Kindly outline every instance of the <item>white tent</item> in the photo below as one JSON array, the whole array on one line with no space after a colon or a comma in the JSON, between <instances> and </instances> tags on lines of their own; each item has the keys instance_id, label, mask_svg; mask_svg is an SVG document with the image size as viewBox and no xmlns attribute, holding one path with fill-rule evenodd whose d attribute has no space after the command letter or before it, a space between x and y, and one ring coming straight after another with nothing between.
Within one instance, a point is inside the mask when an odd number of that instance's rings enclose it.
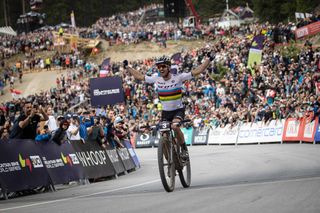
<instances>
[{"instance_id":1,"label":"white tent","mask_svg":"<svg viewBox=\"0 0 320 213\"><path fill-rule=\"evenodd\" d=\"M8 35L17 36L17 33L10 27L0 27L0 34L4 34Z\"/></svg>"}]
</instances>

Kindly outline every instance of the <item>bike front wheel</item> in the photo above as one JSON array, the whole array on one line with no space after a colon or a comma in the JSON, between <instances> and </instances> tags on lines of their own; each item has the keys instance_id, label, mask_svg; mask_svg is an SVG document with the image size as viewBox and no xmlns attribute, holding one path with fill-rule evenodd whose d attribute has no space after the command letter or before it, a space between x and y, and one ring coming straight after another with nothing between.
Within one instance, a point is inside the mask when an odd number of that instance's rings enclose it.
<instances>
[{"instance_id":1,"label":"bike front wheel","mask_svg":"<svg viewBox=\"0 0 320 213\"><path fill-rule=\"evenodd\" d=\"M175 165L171 154L172 150L170 150L170 144L163 138L159 140L158 151L158 164L160 176L163 185L165 190L168 192L172 192L174 190L175 186Z\"/></svg>"},{"instance_id":2,"label":"bike front wheel","mask_svg":"<svg viewBox=\"0 0 320 213\"><path fill-rule=\"evenodd\" d=\"M185 162L182 162L183 165L182 169L178 169L178 172L181 183L184 188L188 188L190 186L191 182L191 171L190 158L188 157L189 158L183 161ZM187 150L187 147L186 148Z\"/></svg>"}]
</instances>

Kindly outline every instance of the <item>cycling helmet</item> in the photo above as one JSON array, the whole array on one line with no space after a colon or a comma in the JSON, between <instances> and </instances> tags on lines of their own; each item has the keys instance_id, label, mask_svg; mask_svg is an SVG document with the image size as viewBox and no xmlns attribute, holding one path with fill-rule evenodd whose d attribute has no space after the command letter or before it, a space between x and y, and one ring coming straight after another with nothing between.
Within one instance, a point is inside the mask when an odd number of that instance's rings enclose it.
<instances>
[{"instance_id":1,"label":"cycling helmet","mask_svg":"<svg viewBox=\"0 0 320 213\"><path fill-rule=\"evenodd\" d=\"M157 59L155 64L157 65L164 64L171 66L169 65L171 65L171 61L170 58L166 57L168 56L163 56L161 57L160 57Z\"/></svg>"}]
</instances>

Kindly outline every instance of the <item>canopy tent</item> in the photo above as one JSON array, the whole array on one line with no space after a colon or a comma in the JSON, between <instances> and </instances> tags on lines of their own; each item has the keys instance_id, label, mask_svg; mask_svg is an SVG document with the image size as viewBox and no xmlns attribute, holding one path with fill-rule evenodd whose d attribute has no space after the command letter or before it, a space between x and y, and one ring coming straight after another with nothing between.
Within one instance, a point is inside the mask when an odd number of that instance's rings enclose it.
<instances>
[{"instance_id":1,"label":"canopy tent","mask_svg":"<svg viewBox=\"0 0 320 213\"><path fill-rule=\"evenodd\" d=\"M10 27L0 27L0 34L4 34L8 35L17 36L17 33Z\"/></svg>"}]
</instances>

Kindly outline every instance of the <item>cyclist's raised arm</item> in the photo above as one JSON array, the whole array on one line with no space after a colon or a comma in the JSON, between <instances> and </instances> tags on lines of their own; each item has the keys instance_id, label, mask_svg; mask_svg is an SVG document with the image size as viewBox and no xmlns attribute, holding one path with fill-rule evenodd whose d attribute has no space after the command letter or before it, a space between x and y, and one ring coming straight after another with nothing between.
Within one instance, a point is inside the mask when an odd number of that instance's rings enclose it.
<instances>
[{"instance_id":1,"label":"cyclist's raised arm","mask_svg":"<svg viewBox=\"0 0 320 213\"><path fill-rule=\"evenodd\" d=\"M145 75L138 71L130 67L127 67L127 69L134 78L138 80L145 81Z\"/></svg>"},{"instance_id":2,"label":"cyclist's raised arm","mask_svg":"<svg viewBox=\"0 0 320 213\"><path fill-rule=\"evenodd\" d=\"M128 62L129 61L125 60L123 62L123 67L126 71L127 69L131 75L133 75L134 78L138 80L145 81L145 77L144 74L143 74L136 70L128 66Z\"/></svg>"},{"instance_id":3,"label":"cyclist's raised arm","mask_svg":"<svg viewBox=\"0 0 320 213\"><path fill-rule=\"evenodd\" d=\"M215 56L213 52L209 52L208 54L207 52L207 57L208 57L205 62L198 67L192 70L191 72L193 76L195 76L205 71L209 64L214 60Z\"/></svg>"}]
</instances>

